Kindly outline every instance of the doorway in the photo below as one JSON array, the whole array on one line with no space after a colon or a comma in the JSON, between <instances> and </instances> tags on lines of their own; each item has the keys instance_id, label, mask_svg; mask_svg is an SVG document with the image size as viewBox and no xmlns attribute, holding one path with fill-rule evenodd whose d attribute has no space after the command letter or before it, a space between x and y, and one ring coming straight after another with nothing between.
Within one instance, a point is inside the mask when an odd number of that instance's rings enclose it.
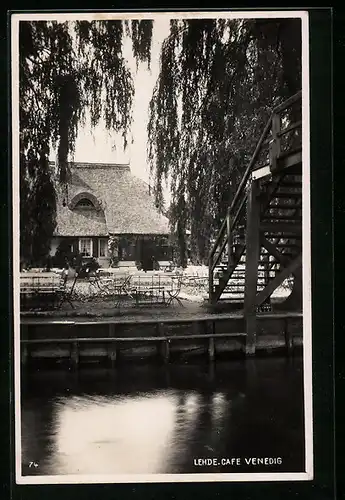
<instances>
[{"instance_id":1,"label":"doorway","mask_svg":"<svg viewBox=\"0 0 345 500\"><path fill-rule=\"evenodd\" d=\"M157 254L155 242L151 239L142 239L140 243L140 260L143 271L154 270L155 264L157 260Z\"/></svg>"}]
</instances>

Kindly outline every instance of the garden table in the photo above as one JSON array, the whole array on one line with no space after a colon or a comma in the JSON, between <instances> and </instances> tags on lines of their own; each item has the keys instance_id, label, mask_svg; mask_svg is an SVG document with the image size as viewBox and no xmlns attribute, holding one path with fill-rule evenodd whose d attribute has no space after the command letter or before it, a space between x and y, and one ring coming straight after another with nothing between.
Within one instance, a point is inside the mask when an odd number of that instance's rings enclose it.
<instances>
[{"instance_id":1,"label":"garden table","mask_svg":"<svg viewBox=\"0 0 345 500\"><path fill-rule=\"evenodd\" d=\"M64 271L60 274L52 272L22 272L20 275L20 295L24 305L28 299L33 299L34 303L41 307L45 303L54 304L58 301L58 307L61 307L62 303L66 300L73 306L71 302L71 295L74 288L76 277L72 285L71 290L67 290L66 284L68 277Z\"/></svg>"}]
</instances>

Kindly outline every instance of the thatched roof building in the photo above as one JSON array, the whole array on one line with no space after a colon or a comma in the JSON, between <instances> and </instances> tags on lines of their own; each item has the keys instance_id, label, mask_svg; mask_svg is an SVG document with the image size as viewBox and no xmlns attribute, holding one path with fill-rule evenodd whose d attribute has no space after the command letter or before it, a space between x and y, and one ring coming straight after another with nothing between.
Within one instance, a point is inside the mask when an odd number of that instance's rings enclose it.
<instances>
[{"instance_id":1,"label":"thatched roof building","mask_svg":"<svg viewBox=\"0 0 345 500\"><path fill-rule=\"evenodd\" d=\"M76 163L69 164L69 176L67 187L57 186L56 228L51 244L51 256L62 255L62 259L71 252L78 252L85 258L94 257L101 266L117 265L121 261L135 261L137 266L147 269L152 268L154 260L166 260L172 255L168 239L169 231L169 220L157 210L147 184L131 174L129 166L121 164Z\"/></svg>"},{"instance_id":2,"label":"thatched roof building","mask_svg":"<svg viewBox=\"0 0 345 500\"><path fill-rule=\"evenodd\" d=\"M131 174L129 165L116 164L70 163L70 177L67 190L62 188L58 189L57 210L57 224L55 232L55 236L96 236L121 235L169 235L169 226L168 219L159 213L149 192L149 187L145 182Z\"/></svg>"}]
</instances>

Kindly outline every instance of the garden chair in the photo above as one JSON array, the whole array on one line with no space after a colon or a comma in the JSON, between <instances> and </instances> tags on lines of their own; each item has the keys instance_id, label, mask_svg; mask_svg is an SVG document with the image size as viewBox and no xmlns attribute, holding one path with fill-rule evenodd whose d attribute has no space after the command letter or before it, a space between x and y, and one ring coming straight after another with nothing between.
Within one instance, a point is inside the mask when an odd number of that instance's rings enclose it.
<instances>
[{"instance_id":1,"label":"garden chair","mask_svg":"<svg viewBox=\"0 0 345 500\"><path fill-rule=\"evenodd\" d=\"M184 308L184 305L179 297L179 296L181 289L182 281L183 277L182 275L178 275L176 276L172 276L171 281L171 288L165 290L168 295L166 302L165 302L167 306L171 304L174 300L180 305Z\"/></svg>"},{"instance_id":2,"label":"garden chair","mask_svg":"<svg viewBox=\"0 0 345 500\"><path fill-rule=\"evenodd\" d=\"M111 289L112 279L101 275L100 270L98 269L94 271L88 270L87 275L89 286L89 297L103 297L111 294Z\"/></svg>"},{"instance_id":3,"label":"garden chair","mask_svg":"<svg viewBox=\"0 0 345 500\"><path fill-rule=\"evenodd\" d=\"M165 290L164 286L160 283L160 275L151 274L153 275L136 276L135 287L133 282L133 290L135 290L136 300L137 306L141 300L145 303L149 302L150 304L165 303Z\"/></svg>"},{"instance_id":4,"label":"garden chair","mask_svg":"<svg viewBox=\"0 0 345 500\"><path fill-rule=\"evenodd\" d=\"M58 308L60 309L64 302L68 302L74 310L74 306L72 300L73 294L77 280L78 276L77 272L73 273L75 274L71 276L69 270L63 270L60 280L59 293L58 291L59 299ZM69 279L72 283L70 287L67 286Z\"/></svg>"},{"instance_id":5,"label":"garden chair","mask_svg":"<svg viewBox=\"0 0 345 500\"><path fill-rule=\"evenodd\" d=\"M111 278L105 280L105 289L107 290L107 294L116 297L117 301L116 306L120 305L121 297L128 297L134 300L134 295L135 291L131 285L132 275L130 274L124 274L122 275L118 275Z\"/></svg>"}]
</instances>

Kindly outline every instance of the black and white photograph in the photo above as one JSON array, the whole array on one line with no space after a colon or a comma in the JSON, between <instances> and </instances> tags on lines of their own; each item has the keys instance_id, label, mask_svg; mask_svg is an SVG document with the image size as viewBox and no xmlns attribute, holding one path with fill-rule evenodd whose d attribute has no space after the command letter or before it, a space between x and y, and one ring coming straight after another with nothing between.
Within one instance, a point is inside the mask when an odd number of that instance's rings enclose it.
<instances>
[{"instance_id":1,"label":"black and white photograph","mask_svg":"<svg viewBox=\"0 0 345 500\"><path fill-rule=\"evenodd\" d=\"M309 108L309 19L306 10L229 11L203 12L73 12L16 13L11 15L14 354L15 374L15 474L17 484L39 484L242 481L312 481L313 459Z\"/></svg>"}]
</instances>

